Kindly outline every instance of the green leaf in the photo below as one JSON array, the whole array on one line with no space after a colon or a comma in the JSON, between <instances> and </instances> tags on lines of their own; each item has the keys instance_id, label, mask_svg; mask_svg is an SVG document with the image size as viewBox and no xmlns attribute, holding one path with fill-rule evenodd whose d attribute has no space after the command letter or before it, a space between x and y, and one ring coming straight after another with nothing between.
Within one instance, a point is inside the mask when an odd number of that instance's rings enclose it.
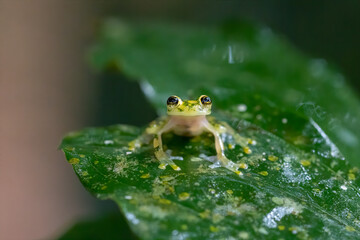
<instances>
[{"instance_id":1,"label":"green leaf","mask_svg":"<svg viewBox=\"0 0 360 240\"><path fill-rule=\"evenodd\" d=\"M159 169L150 144L135 152L128 151L127 143L141 134L142 130L135 127L122 125L99 128L91 128L69 134L63 141L61 147L86 189L101 199L113 199L120 207L134 232L142 239L287 239L291 238L308 239L348 239L360 237L359 170L347 163L357 164L359 136L359 102L344 83L340 74L326 66L323 60L309 60L298 53L288 44L274 35L269 29L256 27L245 23L231 23L218 27L206 27L154 24L141 24L131 25L112 19L105 24L98 43L94 48L91 56L94 64L100 70L115 69L135 80L141 79L144 91L159 113L164 113L166 98L171 94L193 98L205 93L211 97L215 106L214 114L217 118L227 122L243 136L253 140L252 153L247 156L228 134L223 136L226 146L236 146L227 148L226 154L230 160L249 165L240 177L224 168L211 169L208 159L215 155L213 138L207 134L194 138L182 138L169 133L164 136L164 144L182 170L178 172ZM141 111L141 106L137 109L125 109L122 111Z\"/></svg>"},{"instance_id":2,"label":"green leaf","mask_svg":"<svg viewBox=\"0 0 360 240\"><path fill-rule=\"evenodd\" d=\"M218 110L228 111L240 118L248 120L290 142L309 151L313 150L326 157L344 157L355 166L360 166L358 159L360 155L360 106L359 101L345 82L344 76L330 67L324 59L307 59L286 42L275 35L267 27L255 27L246 23L236 23L230 22L221 26L211 27L192 27L179 25L149 24L130 25L111 18L104 24L99 41L93 48L90 57L93 66L102 71L108 68L117 68L132 79L143 81L143 89L160 114L165 114L164 102L170 94L175 94L181 97L197 98L200 94L208 94L213 99ZM246 104L248 111L243 114L237 110L238 104ZM289 116L305 120L292 123L292 119L285 119ZM287 124L281 124L282 119L287 120Z\"/></svg>"}]
</instances>

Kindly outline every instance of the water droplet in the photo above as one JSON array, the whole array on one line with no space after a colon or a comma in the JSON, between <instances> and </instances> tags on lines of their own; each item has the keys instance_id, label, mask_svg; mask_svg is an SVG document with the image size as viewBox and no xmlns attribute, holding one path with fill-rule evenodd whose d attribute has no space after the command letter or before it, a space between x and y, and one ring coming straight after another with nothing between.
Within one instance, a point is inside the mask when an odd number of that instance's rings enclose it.
<instances>
[{"instance_id":1,"label":"water droplet","mask_svg":"<svg viewBox=\"0 0 360 240\"><path fill-rule=\"evenodd\" d=\"M237 110L240 112L244 112L247 111L247 106L244 104L240 104L237 106Z\"/></svg>"},{"instance_id":2,"label":"water droplet","mask_svg":"<svg viewBox=\"0 0 360 240\"><path fill-rule=\"evenodd\" d=\"M105 140L104 143L106 145L114 144L114 141L112 140Z\"/></svg>"}]
</instances>

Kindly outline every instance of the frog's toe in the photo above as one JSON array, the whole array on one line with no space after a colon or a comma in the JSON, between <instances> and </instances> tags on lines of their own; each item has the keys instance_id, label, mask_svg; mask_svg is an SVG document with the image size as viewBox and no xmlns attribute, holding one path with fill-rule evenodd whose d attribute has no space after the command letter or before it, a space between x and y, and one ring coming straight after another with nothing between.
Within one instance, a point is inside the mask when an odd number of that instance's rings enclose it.
<instances>
[{"instance_id":1,"label":"frog's toe","mask_svg":"<svg viewBox=\"0 0 360 240\"><path fill-rule=\"evenodd\" d=\"M165 170L167 165L168 164L162 163L157 167L160 169Z\"/></svg>"},{"instance_id":2,"label":"frog's toe","mask_svg":"<svg viewBox=\"0 0 360 240\"><path fill-rule=\"evenodd\" d=\"M172 162L168 162L170 163L162 163L157 167L160 169L161 169L165 170L167 165L169 165L172 169L176 171L180 171L182 169L174 163Z\"/></svg>"},{"instance_id":3,"label":"frog's toe","mask_svg":"<svg viewBox=\"0 0 360 240\"><path fill-rule=\"evenodd\" d=\"M175 164L170 164L170 165L175 171L179 171L182 169L180 167Z\"/></svg>"},{"instance_id":4,"label":"frog's toe","mask_svg":"<svg viewBox=\"0 0 360 240\"><path fill-rule=\"evenodd\" d=\"M213 164L209 165L209 168L213 169L216 168L221 167L221 162L219 161L214 162Z\"/></svg>"},{"instance_id":5,"label":"frog's toe","mask_svg":"<svg viewBox=\"0 0 360 240\"><path fill-rule=\"evenodd\" d=\"M238 166L226 166L227 169L231 171L240 176L244 174L238 169Z\"/></svg>"},{"instance_id":6,"label":"frog's toe","mask_svg":"<svg viewBox=\"0 0 360 240\"><path fill-rule=\"evenodd\" d=\"M238 170L233 172L237 173L236 174L240 176L244 174L240 171Z\"/></svg>"}]
</instances>

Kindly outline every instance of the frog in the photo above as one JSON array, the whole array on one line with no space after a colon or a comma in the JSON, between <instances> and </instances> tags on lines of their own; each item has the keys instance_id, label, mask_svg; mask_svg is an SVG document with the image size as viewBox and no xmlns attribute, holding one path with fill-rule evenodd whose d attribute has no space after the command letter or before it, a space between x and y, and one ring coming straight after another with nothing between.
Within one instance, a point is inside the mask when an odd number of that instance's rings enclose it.
<instances>
[{"instance_id":1,"label":"frog","mask_svg":"<svg viewBox=\"0 0 360 240\"><path fill-rule=\"evenodd\" d=\"M206 95L201 95L197 100L183 100L179 97L175 95L171 95L166 101L167 111L167 115L152 121L140 136L128 144L130 151L135 151L143 145L149 143L152 139L155 157L159 162L159 169L165 169L169 166L176 171L180 171L181 169L164 150L162 136L164 133L171 132L178 136L193 137L199 136L205 132L209 132L214 138L216 154L216 158L210 168L220 167L224 167L237 174L242 175L240 168L246 168L245 164L236 164L225 156L225 146L221 136L223 134L230 134L235 143L242 147L246 154L250 154L251 150L249 147L249 140L242 136L227 123L210 116L212 107L212 101L210 97Z\"/></svg>"}]
</instances>

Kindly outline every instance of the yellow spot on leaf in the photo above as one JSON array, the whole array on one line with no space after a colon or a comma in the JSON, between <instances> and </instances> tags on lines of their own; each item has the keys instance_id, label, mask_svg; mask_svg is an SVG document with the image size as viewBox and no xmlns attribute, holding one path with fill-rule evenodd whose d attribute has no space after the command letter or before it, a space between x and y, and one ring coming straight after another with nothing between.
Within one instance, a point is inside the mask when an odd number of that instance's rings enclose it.
<instances>
[{"instance_id":1,"label":"yellow spot on leaf","mask_svg":"<svg viewBox=\"0 0 360 240\"><path fill-rule=\"evenodd\" d=\"M356 178L355 174L351 173L348 173L348 179L351 180L355 180Z\"/></svg>"},{"instance_id":2,"label":"yellow spot on leaf","mask_svg":"<svg viewBox=\"0 0 360 240\"><path fill-rule=\"evenodd\" d=\"M244 174L240 171L235 171L236 174L240 176Z\"/></svg>"},{"instance_id":3,"label":"yellow spot on leaf","mask_svg":"<svg viewBox=\"0 0 360 240\"><path fill-rule=\"evenodd\" d=\"M256 141L252 139L248 138L250 139L247 139L248 144L255 145L256 145Z\"/></svg>"},{"instance_id":4,"label":"yellow spot on leaf","mask_svg":"<svg viewBox=\"0 0 360 240\"><path fill-rule=\"evenodd\" d=\"M186 229L187 231L188 227L186 224L182 224L184 225L181 225L181 229L185 231Z\"/></svg>"},{"instance_id":5,"label":"yellow spot on leaf","mask_svg":"<svg viewBox=\"0 0 360 240\"><path fill-rule=\"evenodd\" d=\"M233 193L233 191L229 189L230 190L225 191L229 194L232 195Z\"/></svg>"},{"instance_id":6,"label":"yellow spot on leaf","mask_svg":"<svg viewBox=\"0 0 360 240\"><path fill-rule=\"evenodd\" d=\"M311 165L311 162L307 160L301 160L300 163L305 167L307 167Z\"/></svg>"},{"instance_id":7,"label":"yellow spot on leaf","mask_svg":"<svg viewBox=\"0 0 360 240\"><path fill-rule=\"evenodd\" d=\"M248 168L248 165L245 163L240 163L239 166L239 168L246 169Z\"/></svg>"},{"instance_id":8,"label":"yellow spot on leaf","mask_svg":"<svg viewBox=\"0 0 360 240\"><path fill-rule=\"evenodd\" d=\"M84 158L86 156L84 154L80 154L79 157Z\"/></svg>"},{"instance_id":9,"label":"yellow spot on leaf","mask_svg":"<svg viewBox=\"0 0 360 240\"><path fill-rule=\"evenodd\" d=\"M74 165L79 163L81 161L77 158L73 158L69 160L69 163Z\"/></svg>"},{"instance_id":10,"label":"yellow spot on leaf","mask_svg":"<svg viewBox=\"0 0 360 240\"><path fill-rule=\"evenodd\" d=\"M281 231L285 230L285 226L281 225L280 226L279 224L278 229Z\"/></svg>"},{"instance_id":11,"label":"yellow spot on leaf","mask_svg":"<svg viewBox=\"0 0 360 240\"><path fill-rule=\"evenodd\" d=\"M83 173L82 171L82 176L88 176L90 174L86 171L84 171Z\"/></svg>"},{"instance_id":12,"label":"yellow spot on leaf","mask_svg":"<svg viewBox=\"0 0 360 240\"><path fill-rule=\"evenodd\" d=\"M150 174L148 173L141 175L140 178L149 178L150 176Z\"/></svg>"},{"instance_id":13,"label":"yellow spot on leaf","mask_svg":"<svg viewBox=\"0 0 360 240\"><path fill-rule=\"evenodd\" d=\"M217 232L220 230L216 227L211 225L209 229L210 229L211 232Z\"/></svg>"},{"instance_id":14,"label":"yellow spot on leaf","mask_svg":"<svg viewBox=\"0 0 360 240\"><path fill-rule=\"evenodd\" d=\"M230 149L234 149L234 145L232 144L228 144L228 148Z\"/></svg>"},{"instance_id":15,"label":"yellow spot on leaf","mask_svg":"<svg viewBox=\"0 0 360 240\"><path fill-rule=\"evenodd\" d=\"M95 165L99 163L99 161L97 160L95 161L94 162Z\"/></svg>"},{"instance_id":16,"label":"yellow spot on leaf","mask_svg":"<svg viewBox=\"0 0 360 240\"><path fill-rule=\"evenodd\" d=\"M170 186L168 186L168 190L172 193L174 193L175 192L174 187Z\"/></svg>"},{"instance_id":17,"label":"yellow spot on leaf","mask_svg":"<svg viewBox=\"0 0 360 240\"><path fill-rule=\"evenodd\" d=\"M207 218L209 218L210 214L210 210L206 209L208 210L206 210L203 212L199 213L199 216L204 219Z\"/></svg>"},{"instance_id":18,"label":"yellow spot on leaf","mask_svg":"<svg viewBox=\"0 0 360 240\"><path fill-rule=\"evenodd\" d=\"M158 200L160 201L159 202L162 204L167 204L167 205L171 204L171 201L167 199L162 198Z\"/></svg>"},{"instance_id":19,"label":"yellow spot on leaf","mask_svg":"<svg viewBox=\"0 0 360 240\"><path fill-rule=\"evenodd\" d=\"M182 192L184 193L179 194L179 200L183 201L189 199L190 195L190 194L186 192Z\"/></svg>"},{"instance_id":20,"label":"yellow spot on leaf","mask_svg":"<svg viewBox=\"0 0 360 240\"><path fill-rule=\"evenodd\" d=\"M345 229L350 232L352 232L356 230L354 228L350 226L346 226Z\"/></svg>"},{"instance_id":21,"label":"yellow spot on leaf","mask_svg":"<svg viewBox=\"0 0 360 240\"><path fill-rule=\"evenodd\" d=\"M101 187L101 190L103 190L107 189L107 186L105 185Z\"/></svg>"},{"instance_id":22,"label":"yellow spot on leaf","mask_svg":"<svg viewBox=\"0 0 360 240\"><path fill-rule=\"evenodd\" d=\"M243 150L246 154L251 154L252 152L250 148L248 147L244 147Z\"/></svg>"},{"instance_id":23,"label":"yellow spot on leaf","mask_svg":"<svg viewBox=\"0 0 360 240\"><path fill-rule=\"evenodd\" d=\"M262 171L260 172L259 173L259 174L264 176L268 176L268 172L266 171Z\"/></svg>"},{"instance_id":24,"label":"yellow spot on leaf","mask_svg":"<svg viewBox=\"0 0 360 240\"><path fill-rule=\"evenodd\" d=\"M268 156L268 160L273 161L273 162L278 160L278 157L273 155L269 155L271 156Z\"/></svg>"}]
</instances>

